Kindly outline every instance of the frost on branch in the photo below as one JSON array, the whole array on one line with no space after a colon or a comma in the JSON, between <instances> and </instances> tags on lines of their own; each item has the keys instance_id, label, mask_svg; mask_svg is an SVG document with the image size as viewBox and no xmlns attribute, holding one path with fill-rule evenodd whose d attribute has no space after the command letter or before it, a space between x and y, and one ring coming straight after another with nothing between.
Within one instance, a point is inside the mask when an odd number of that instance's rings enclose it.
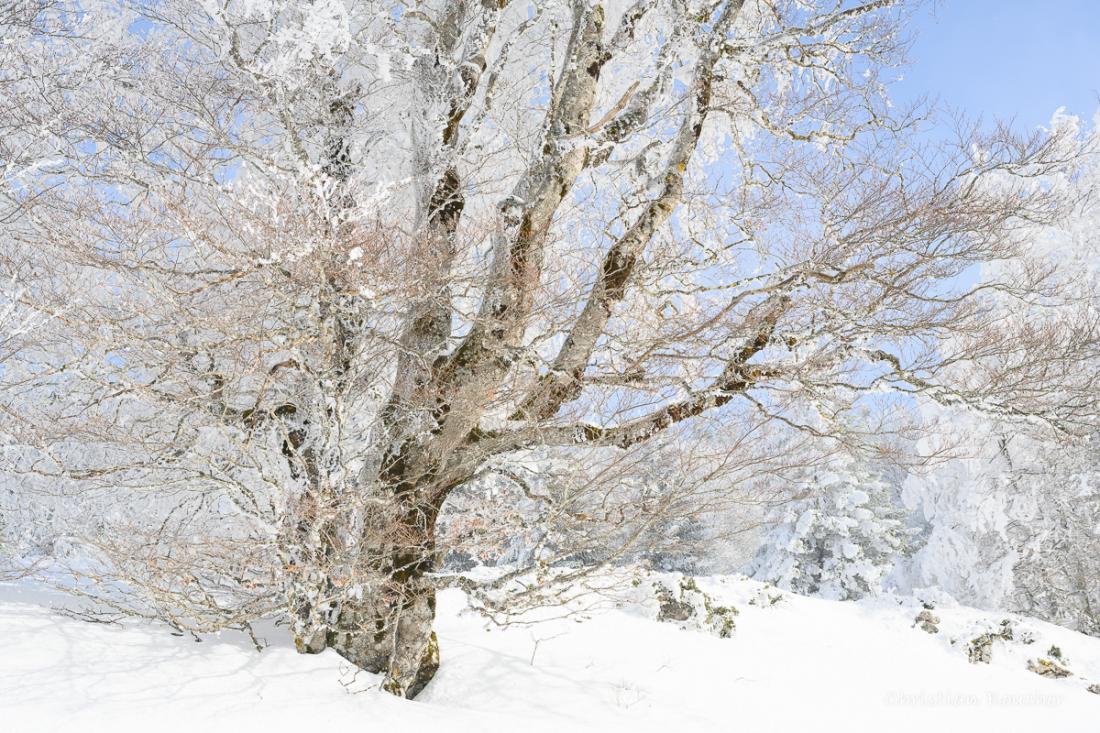
<instances>
[{"instance_id":1,"label":"frost on branch","mask_svg":"<svg viewBox=\"0 0 1100 733\"><path fill-rule=\"evenodd\" d=\"M301 651L333 649L401 695L417 695L445 655L432 634L437 586L452 581L499 606L540 605L601 567L633 561L688 570L704 546L741 546L761 504L841 451L867 452L885 433L910 446L924 399L1078 435L1096 426L1096 385L1070 367L1095 354L1095 316L1075 297L1041 328L995 316L984 298L993 291L1034 303L1057 295L1028 238L1074 205L1074 181L1088 145L1069 123L1023 138L1005 130L963 131L955 146L926 147L913 132L926 110L894 109L884 84L902 58L905 9L881 0L862 3L740 0L541 1L251 0L90 4L59 0L0 9L0 282L19 285L0 292L0 464L22 554L68 546L81 589L108 596L118 607L203 632L273 614L287 618ZM829 499L845 521L828 525L833 564L813 583L834 595L870 591L895 543L877 546L860 534L864 522L886 524L873 495ZM443 577L461 560L498 563L493 578ZM970 288L974 268L989 266L991 280ZM50 518L27 538L24 515Z\"/></svg>"}]
</instances>

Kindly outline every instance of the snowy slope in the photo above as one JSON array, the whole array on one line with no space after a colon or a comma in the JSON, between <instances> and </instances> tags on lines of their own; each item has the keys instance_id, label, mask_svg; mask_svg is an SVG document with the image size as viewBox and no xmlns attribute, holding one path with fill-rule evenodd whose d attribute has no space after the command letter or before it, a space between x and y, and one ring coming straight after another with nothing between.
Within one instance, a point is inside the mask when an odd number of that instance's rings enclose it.
<instances>
[{"instance_id":1,"label":"snowy slope","mask_svg":"<svg viewBox=\"0 0 1100 733\"><path fill-rule=\"evenodd\" d=\"M271 645L258 654L244 634L227 633L197 641L145 623L94 624L59 615L53 608L75 602L25 581L0 586L0 729L8 731L201 731L364 730L509 731L622 730L626 731L835 730L1025 730L1100 731L1100 697L1084 688L1100 680L1100 640L1030 619L1013 617L1013 641L995 640L991 664L970 664L966 642L986 631L998 631L1003 617L962 607L938 606L940 633L929 634L912 625L920 606L913 599L844 603L788 595L771 605L775 592L743 578L700 578L701 588L739 609L734 637L726 639L654 621L654 603L627 602L592 612L589 618L488 630L480 617L460 613L465 599L458 590L442 593L438 626L444 657L442 670L417 702L408 702L372 691L373 675L354 675L334 652L311 657L295 654L283 632L270 626L259 632ZM1056 644L1075 677L1049 680L1026 670L1027 660L1044 655ZM633 591L636 600L646 598L649 579Z\"/></svg>"}]
</instances>

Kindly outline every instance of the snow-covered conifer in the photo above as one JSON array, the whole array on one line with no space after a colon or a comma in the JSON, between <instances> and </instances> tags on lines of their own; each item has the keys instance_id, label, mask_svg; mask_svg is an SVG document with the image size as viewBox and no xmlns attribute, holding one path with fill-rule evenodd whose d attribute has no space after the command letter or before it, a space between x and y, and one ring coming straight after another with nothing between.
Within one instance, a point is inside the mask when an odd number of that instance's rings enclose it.
<instances>
[{"instance_id":1,"label":"snow-covered conifer","mask_svg":"<svg viewBox=\"0 0 1100 733\"><path fill-rule=\"evenodd\" d=\"M777 508L771 530L766 534L751 569L753 576L794 592L819 595L831 599L855 599L880 591L883 580L907 550L910 533L904 522L904 510L894 502L892 488L879 475L859 465L851 464L832 473L815 476L805 484L800 495Z\"/></svg>"}]
</instances>

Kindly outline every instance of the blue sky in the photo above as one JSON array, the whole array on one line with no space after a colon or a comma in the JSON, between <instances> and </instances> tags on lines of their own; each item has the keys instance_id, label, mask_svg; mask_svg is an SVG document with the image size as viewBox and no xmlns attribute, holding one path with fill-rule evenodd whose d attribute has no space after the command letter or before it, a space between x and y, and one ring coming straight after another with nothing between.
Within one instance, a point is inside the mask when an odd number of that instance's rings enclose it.
<instances>
[{"instance_id":1,"label":"blue sky","mask_svg":"<svg viewBox=\"0 0 1100 733\"><path fill-rule=\"evenodd\" d=\"M932 94L950 108L963 110L970 115L982 114L987 124L995 119L1014 119L1021 132L1046 123L1056 108L1064 105L1069 112L1090 121L1100 103L1100 0L939 0L917 11L913 31L916 37L905 79L894 86L893 95L898 100L914 99L922 93Z\"/></svg>"}]
</instances>

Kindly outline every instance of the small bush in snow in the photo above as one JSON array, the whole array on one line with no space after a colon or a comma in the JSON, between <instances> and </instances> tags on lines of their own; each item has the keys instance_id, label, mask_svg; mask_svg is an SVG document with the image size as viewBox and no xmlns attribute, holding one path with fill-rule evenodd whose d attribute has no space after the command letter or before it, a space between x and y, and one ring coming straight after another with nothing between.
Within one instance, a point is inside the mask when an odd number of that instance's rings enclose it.
<instances>
[{"instance_id":1,"label":"small bush in snow","mask_svg":"<svg viewBox=\"0 0 1100 733\"><path fill-rule=\"evenodd\" d=\"M681 627L702 630L713 634L721 638L729 638L737 626L733 619L739 613L735 607L720 605L708 594L700 589L691 576L680 579L678 592L660 581L654 583L654 591L659 605L657 621L681 622Z\"/></svg>"}]
</instances>

